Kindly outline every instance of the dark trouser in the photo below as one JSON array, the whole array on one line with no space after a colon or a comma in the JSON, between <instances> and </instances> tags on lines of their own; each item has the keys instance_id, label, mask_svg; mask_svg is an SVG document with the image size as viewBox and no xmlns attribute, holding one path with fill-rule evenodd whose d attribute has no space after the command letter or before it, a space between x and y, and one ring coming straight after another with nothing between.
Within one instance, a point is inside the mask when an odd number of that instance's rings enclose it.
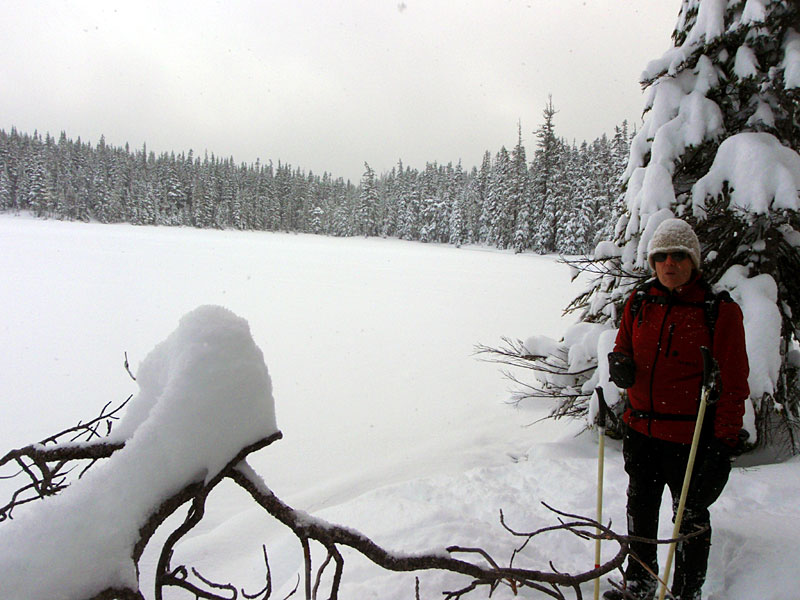
<instances>
[{"instance_id":1,"label":"dark trouser","mask_svg":"<svg viewBox=\"0 0 800 600\"><path fill-rule=\"evenodd\" d=\"M670 490L673 501L673 518L678 505L690 449L689 445L670 442L649 437L627 428L623 444L625 469L629 476L627 512L629 535L655 540L658 535L659 510L665 484ZM719 460L709 455L708 460L702 443L699 449L681 526L681 535L707 526L707 531L678 544L675 557L675 570L672 591L677 598L697 598L705 579L711 540L709 506L718 498L727 481L731 463L726 459ZM654 572L658 574L657 545L649 543L631 542L631 553ZM626 570L626 579L646 581L652 577L641 563L630 556Z\"/></svg>"}]
</instances>

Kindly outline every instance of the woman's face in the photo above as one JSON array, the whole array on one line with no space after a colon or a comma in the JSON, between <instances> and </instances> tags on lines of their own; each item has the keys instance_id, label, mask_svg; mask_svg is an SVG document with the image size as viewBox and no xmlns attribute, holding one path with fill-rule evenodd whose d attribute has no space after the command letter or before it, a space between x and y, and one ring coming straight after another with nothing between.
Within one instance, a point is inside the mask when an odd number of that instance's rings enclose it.
<instances>
[{"instance_id":1,"label":"woman's face","mask_svg":"<svg viewBox=\"0 0 800 600\"><path fill-rule=\"evenodd\" d=\"M657 278L661 283L671 291L685 284L691 279L694 264L686 252L672 252L670 253L657 253L654 257Z\"/></svg>"}]
</instances>

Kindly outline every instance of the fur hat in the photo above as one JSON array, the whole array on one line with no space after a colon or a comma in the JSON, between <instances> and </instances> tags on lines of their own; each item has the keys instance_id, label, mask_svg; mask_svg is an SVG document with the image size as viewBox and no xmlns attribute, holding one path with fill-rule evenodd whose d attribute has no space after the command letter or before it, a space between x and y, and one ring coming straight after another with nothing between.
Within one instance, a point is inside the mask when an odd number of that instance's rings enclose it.
<instances>
[{"instance_id":1,"label":"fur hat","mask_svg":"<svg viewBox=\"0 0 800 600\"><path fill-rule=\"evenodd\" d=\"M670 252L683 251L687 253L691 259L696 270L700 270L701 259L700 246L697 236L689 224L680 219L672 218L663 221L656 229L648 245L648 261L651 268L655 272L655 262L652 255L661 252Z\"/></svg>"}]
</instances>

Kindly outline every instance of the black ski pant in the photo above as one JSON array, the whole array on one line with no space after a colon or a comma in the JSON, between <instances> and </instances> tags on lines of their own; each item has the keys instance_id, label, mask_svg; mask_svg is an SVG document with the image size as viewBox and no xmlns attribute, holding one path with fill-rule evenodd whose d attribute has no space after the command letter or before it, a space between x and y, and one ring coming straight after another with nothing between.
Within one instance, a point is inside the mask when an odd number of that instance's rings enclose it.
<instances>
[{"instance_id":1,"label":"black ski pant","mask_svg":"<svg viewBox=\"0 0 800 600\"><path fill-rule=\"evenodd\" d=\"M691 446L652 438L627 428L623 442L625 469L629 477L627 512L629 535L653 540L658 537L659 509L665 485L672 494L673 519L678 506ZM676 549L674 578L671 592L678 598L697 599L705 579L711 538L709 506L718 498L728 479L730 468L730 457L714 455L702 442L699 447L682 521L681 534L693 532L700 528L707 528L706 532L679 543ZM657 545L645 542L631 542L631 552L639 561L629 557L625 575L628 580L649 581L652 577L641 563L658 574Z\"/></svg>"}]
</instances>

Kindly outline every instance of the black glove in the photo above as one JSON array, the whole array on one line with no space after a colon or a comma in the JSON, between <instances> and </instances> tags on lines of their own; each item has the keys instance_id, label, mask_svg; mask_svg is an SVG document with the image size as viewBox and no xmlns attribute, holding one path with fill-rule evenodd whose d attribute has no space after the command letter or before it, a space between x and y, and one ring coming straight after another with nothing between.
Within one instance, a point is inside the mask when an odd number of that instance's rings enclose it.
<instances>
[{"instance_id":1,"label":"black glove","mask_svg":"<svg viewBox=\"0 0 800 600\"><path fill-rule=\"evenodd\" d=\"M738 433L738 435L735 442L731 442L732 446L731 454L735 457L741 455L750 449L752 449L752 445L748 443L749 437L749 433L746 429L741 429Z\"/></svg>"},{"instance_id":2,"label":"black glove","mask_svg":"<svg viewBox=\"0 0 800 600\"><path fill-rule=\"evenodd\" d=\"M702 446L698 453L689 494L692 504L708 506L718 498L727 481L730 471L734 448L731 444L713 436L707 443L701 442Z\"/></svg>"},{"instance_id":3,"label":"black glove","mask_svg":"<svg viewBox=\"0 0 800 600\"><path fill-rule=\"evenodd\" d=\"M610 380L620 388L625 389L632 387L635 381L635 376L636 368L632 357L620 352L610 352L608 356L609 370Z\"/></svg>"},{"instance_id":4,"label":"black glove","mask_svg":"<svg viewBox=\"0 0 800 600\"><path fill-rule=\"evenodd\" d=\"M735 446L734 440L728 441L713 437L705 446L703 450L704 462L708 462L711 464L724 464L725 461L730 462Z\"/></svg>"}]
</instances>

